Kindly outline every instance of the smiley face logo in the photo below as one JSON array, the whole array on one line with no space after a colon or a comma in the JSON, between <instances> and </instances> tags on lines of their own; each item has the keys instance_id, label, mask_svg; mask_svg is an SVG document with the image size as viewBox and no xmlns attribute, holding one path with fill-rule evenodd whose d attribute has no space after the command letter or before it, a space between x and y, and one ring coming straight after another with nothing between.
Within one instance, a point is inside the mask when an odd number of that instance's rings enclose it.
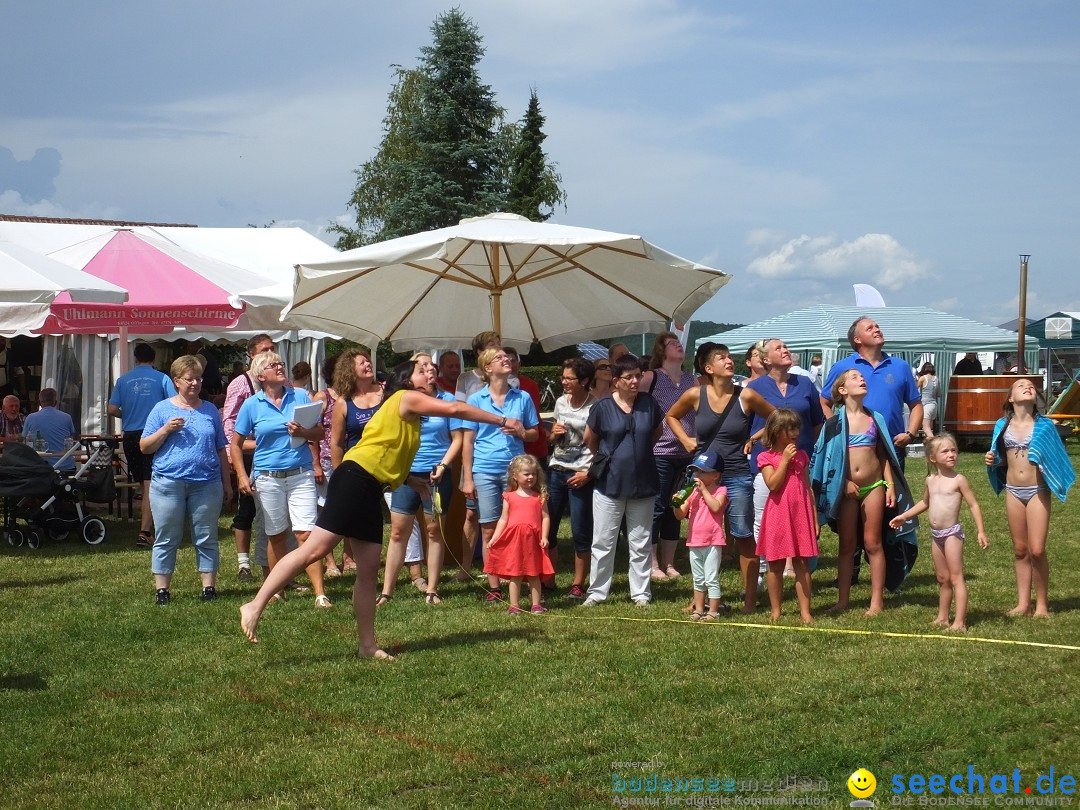
<instances>
[{"instance_id":1,"label":"smiley face logo","mask_svg":"<svg viewBox=\"0 0 1080 810\"><path fill-rule=\"evenodd\" d=\"M848 789L853 796L858 799L866 798L873 794L876 788L876 778L870 771L864 768L860 768L851 774L847 782Z\"/></svg>"}]
</instances>

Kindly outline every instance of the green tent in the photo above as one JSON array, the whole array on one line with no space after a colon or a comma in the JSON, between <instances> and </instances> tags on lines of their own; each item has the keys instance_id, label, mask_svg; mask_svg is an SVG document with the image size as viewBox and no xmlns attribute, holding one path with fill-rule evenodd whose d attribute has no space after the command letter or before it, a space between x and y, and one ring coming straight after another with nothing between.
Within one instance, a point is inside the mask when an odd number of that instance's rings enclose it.
<instances>
[{"instance_id":1,"label":"green tent","mask_svg":"<svg viewBox=\"0 0 1080 810\"><path fill-rule=\"evenodd\" d=\"M800 353L802 367L808 367L811 353L822 354L823 379L827 377L830 365L852 352L847 337L848 329L857 318L873 318L880 326L885 336L885 352L900 357L916 367L927 355L936 368L942 392L947 391L957 354L970 351L1017 352L1017 333L926 307L896 307L874 308L817 305L698 340L696 346L707 340L725 344L735 353L742 353L760 339L781 338L792 351ZM1025 342L1025 361L1029 368L1039 367L1039 341L1032 335Z\"/></svg>"}]
</instances>

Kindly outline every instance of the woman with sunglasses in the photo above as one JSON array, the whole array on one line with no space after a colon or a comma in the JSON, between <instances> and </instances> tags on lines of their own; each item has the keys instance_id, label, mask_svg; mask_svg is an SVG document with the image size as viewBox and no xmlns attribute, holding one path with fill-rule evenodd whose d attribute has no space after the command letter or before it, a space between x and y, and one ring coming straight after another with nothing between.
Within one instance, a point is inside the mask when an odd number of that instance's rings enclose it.
<instances>
[{"instance_id":1,"label":"woman with sunglasses","mask_svg":"<svg viewBox=\"0 0 1080 810\"><path fill-rule=\"evenodd\" d=\"M261 389L242 403L231 442L231 456L240 492L255 496L262 510L268 542L268 562L271 570L288 553L286 538L290 526L298 543L303 546L315 522L317 507L317 489L313 470L314 457L324 433L323 425L318 422L306 429L293 419L295 407L312 402L307 392L289 385L286 367L280 356L273 352L263 352L252 359L251 372L260 383ZM324 591L321 557L306 569L316 595L315 607L330 608L331 604ZM243 464L241 447L249 436L256 440L252 474L250 478ZM302 438L303 442L294 447L293 437Z\"/></svg>"},{"instance_id":2,"label":"woman with sunglasses","mask_svg":"<svg viewBox=\"0 0 1080 810\"><path fill-rule=\"evenodd\" d=\"M613 394L596 402L589 412L584 440L594 457L601 453L608 458L607 467L595 478L593 498L593 535L591 547L590 583L583 606L594 606L608 599L613 577L616 543L622 521L625 516L629 549L629 576L630 598L638 606L647 607L652 599L650 578L653 504L660 484L652 447L660 436L663 413L650 395L639 391L642 375L639 358L627 353L613 363Z\"/></svg>"},{"instance_id":3,"label":"woman with sunglasses","mask_svg":"<svg viewBox=\"0 0 1080 810\"><path fill-rule=\"evenodd\" d=\"M345 532L356 532L361 541L357 546L357 575L352 596L357 625L359 656L393 661L393 657L377 646L374 630L376 580L380 561L383 520L382 490L408 483L424 496L428 495L428 480L409 473L420 444L422 416L457 418L492 427L518 437L526 430L519 420L454 401L443 401L430 394L435 375L434 368L409 360L396 366L387 387L387 399L368 425L359 444L351 449L330 480L326 503L307 542L286 556L267 578L254 600L241 607L241 629L251 642L258 642L257 629L262 613L272 597L299 571L319 562Z\"/></svg>"}]
</instances>

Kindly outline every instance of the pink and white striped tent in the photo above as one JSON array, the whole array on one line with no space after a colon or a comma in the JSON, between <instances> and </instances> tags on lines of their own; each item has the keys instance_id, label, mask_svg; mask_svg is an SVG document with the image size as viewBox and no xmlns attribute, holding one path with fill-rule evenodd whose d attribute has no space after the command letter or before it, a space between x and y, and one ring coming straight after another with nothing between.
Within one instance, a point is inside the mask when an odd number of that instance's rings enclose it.
<instances>
[{"instance_id":1,"label":"pink and white striped tent","mask_svg":"<svg viewBox=\"0 0 1080 810\"><path fill-rule=\"evenodd\" d=\"M39 331L44 334L120 332L154 334L170 331L174 326L225 329L235 327L246 306L239 298L207 279L216 260L185 251L166 241L125 229L117 229L50 253L52 258L126 289L129 298L123 305L73 301L66 293L59 294L51 305L51 314Z\"/></svg>"}]
</instances>

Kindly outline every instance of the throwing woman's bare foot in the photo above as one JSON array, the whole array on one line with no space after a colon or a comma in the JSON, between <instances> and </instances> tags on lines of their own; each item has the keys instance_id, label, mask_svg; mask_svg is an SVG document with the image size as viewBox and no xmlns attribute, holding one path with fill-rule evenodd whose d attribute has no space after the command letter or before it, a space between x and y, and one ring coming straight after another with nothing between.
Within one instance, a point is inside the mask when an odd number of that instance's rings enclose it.
<instances>
[{"instance_id":1,"label":"throwing woman's bare foot","mask_svg":"<svg viewBox=\"0 0 1080 810\"><path fill-rule=\"evenodd\" d=\"M1008 611L1005 615L1012 617L1018 616L1031 615L1032 611L1030 605L1026 606L1021 606L1019 605Z\"/></svg>"},{"instance_id":2,"label":"throwing woman's bare foot","mask_svg":"<svg viewBox=\"0 0 1080 810\"><path fill-rule=\"evenodd\" d=\"M373 650L369 650L365 648L361 648L358 652L358 658L370 658L383 661L392 662L396 660L395 657L380 648L376 648Z\"/></svg>"},{"instance_id":3,"label":"throwing woman's bare foot","mask_svg":"<svg viewBox=\"0 0 1080 810\"><path fill-rule=\"evenodd\" d=\"M939 617L932 621L931 624L932 626L945 627L949 626L949 621L946 617L945 619Z\"/></svg>"},{"instance_id":4,"label":"throwing woman's bare foot","mask_svg":"<svg viewBox=\"0 0 1080 810\"><path fill-rule=\"evenodd\" d=\"M258 643L257 632L257 627L262 613L256 609L253 603L249 602L240 607L241 621L241 629L250 642L254 643Z\"/></svg>"},{"instance_id":5,"label":"throwing woman's bare foot","mask_svg":"<svg viewBox=\"0 0 1080 810\"><path fill-rule=\"evenodd\" d=\"M869 618L874 618L882 612L882 608L878 607L871 607L864 612L864 617Z\"/></svg>"}]
</instances>

